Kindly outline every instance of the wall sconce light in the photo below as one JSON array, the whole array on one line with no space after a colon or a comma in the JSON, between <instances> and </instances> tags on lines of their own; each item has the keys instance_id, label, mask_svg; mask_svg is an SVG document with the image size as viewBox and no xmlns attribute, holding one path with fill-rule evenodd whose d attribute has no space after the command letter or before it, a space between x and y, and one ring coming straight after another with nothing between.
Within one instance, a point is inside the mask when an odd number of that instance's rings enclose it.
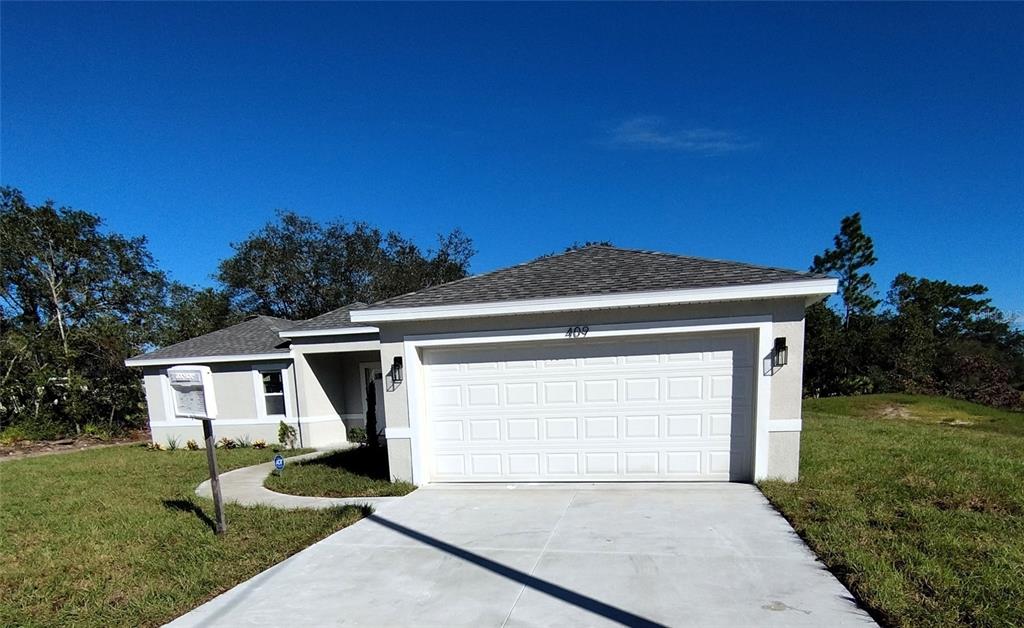
<instances>
[{"instance_id":1,"label":"wall sconce light","mask_svg":"<svg viewBox=\"0 0 1024 628\"><path fill-rule=\"evenodd\" d=\"M400 356L395 356L390 370L390 374L393 384L400 384L403 380L403 358Z\"/></svg>"},{"instance_id":2,"label":"wall sconce light","mask_svg":"<svg viewBox=\"0 0 1024 628\"><path fill-rule=\"evenodd\" d=\"M777 337L774 341L774 346L772 352L772 367L780 367L786 365L788 362L788 348L785 337Z\"/></svg>"}]
</instances>

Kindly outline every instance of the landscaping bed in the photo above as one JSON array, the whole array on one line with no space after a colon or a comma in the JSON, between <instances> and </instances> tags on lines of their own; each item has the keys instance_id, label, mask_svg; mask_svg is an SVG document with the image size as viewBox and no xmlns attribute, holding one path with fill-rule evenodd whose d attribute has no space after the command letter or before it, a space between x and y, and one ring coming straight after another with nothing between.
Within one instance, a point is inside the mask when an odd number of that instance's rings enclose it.
<instances>
[{"instance_id":1,"label":"landscaping bed","mask_svg":"<svg viewBox=\"0 0 1024 628\"><path fill-rule=\"evenodd\" d=\"M265 480L264 487L277 492L295 495L325 497L366 497L403 496L415 490L415 485L407 482L390 482L386 449L360 446L354 448L330 453L323 456L289 465L278 475L272 474Z\"/></svg>"},{"instance_id":2,"label":"landscaping bed","mask_svg":"<svg viewBox=\"0 0 1024 628\"><path fill-rule=\"evenodd\" d=\"M136 444L8 461L0 465L0 553L6 560L0 575L0 626L70 626L157 625L167 622L337 530L363 518L367 510L357 507L292 511L226 505L227 534L219 538L212 533L213 504L194 495L195 486L208 477L205 451L152 451ZM273 460L274 450L221 449L217 453L221 472ZM289 450L286 456L309 450Z\"/></svg>"},{"instance_id":3,"label":"landscaping bed","mask_svg":"<svg viewBox=\"0 0 1024 628\"><path fill-rule=\"evenodd\" d=\"M93 448L149 441L149 432L145 430L138 430L118 437L105 437L90 435L46 440L8 439L0 438L0 461L14 459L59 453L65 453Z\"/></svg>"},{"instance_id":4,"label":"landscaping bed","mask_svg":"<svg viewBox=\"0 0 1024 628\"><path fill-rule=\"evenodd\" d=\"M791 484L773 481L762 483L761 489L821 558L882 624L898 626L1024 626L1024 463L1024 415L942 398L901 395L875 395L859 397L806 400L799 483Z\"/></svg>"}]
</instances>

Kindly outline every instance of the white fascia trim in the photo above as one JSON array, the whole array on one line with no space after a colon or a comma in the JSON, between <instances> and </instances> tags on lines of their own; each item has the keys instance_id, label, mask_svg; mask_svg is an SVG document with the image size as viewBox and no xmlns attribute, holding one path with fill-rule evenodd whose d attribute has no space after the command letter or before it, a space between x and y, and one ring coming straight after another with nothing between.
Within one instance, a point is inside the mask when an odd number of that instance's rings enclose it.
<instances>
[{"instance_id":1,"label":"white fascia trim","mask_svg":"<svg viewBox=\"0 0 1024 628\"><path fill-rule=\"evenodd\" d=\"M405 380L410 428L388 428L386 434L393 438L410 438L413 483L419 485L430 484L430 436L425 395L421 388L425 375L421 351L430 348L482 344L497 344L552 340L564 340L565 329L561 327L494 332L469 332L405 336L404 341ZM634 336L741 331L750 331L756 335L756 354L761 361L770 353L773 343L773 320L771 315L597 325L591 325L587 338L618 338ZM755 427L753 473L755 482L767 478L768 441L771 400L771 372L756 366L756 403L754 409Z\"/></svg>"},{"instance_id":2,"label":"white fascia trim","mask_svg":"<svg viewBox=\"0 0 1024 628\"><path fill-rule=\"evenodd\" d=\"M321 353L345 353L365 351L379 351L380 347L380 340L366 340L360 341L356 341L320 343L304 345L292 345L292 355L301 355Z\"/></svg>"},{"instance_id":3,"label":"white fascia trim","mask_svg":"<svg viewBox=\"0 0 1024 628\"><path fill-rule=\"evenodd\" d=\"M379 328L370 326L355 327L333 328L312 330L284 331L280 332L279 336L286 339L289 338L310 337L331 336L342 335L379 333Z\"/></svg>"},{"instance_id":4,"label":"white fascia trim","mask_svg":"<svg viewBox=\"0 0 1024 628\"><path fill-rule=\"evenodd\" d=\"M160 366L188 365L192 364L201 365L213 363L246 363L258 361L277 360L292 360L291 352L283 353L239 355L222 355L173 358L138 358L125 360L125 365L131 367Z\"/></svg>"},{"instance_id":5,"label":"white fascia trim","mask_svg":"<svg viewBox=\"0 0 1024 628\"><path fill-rule=\"evenodd\" d=\"M802 419L773 419L768 421L768 432L798 432L802 431Z\"/></svg>"},{"instance_id":6,"label":"white fascia trim","mask_svg":"<svg viewBox=\"0 0 1024 628\"><path fill-rule=\"evenodd\" d=\"M350 313L353 322L386 322L529 314L535 313L675 304L740 300L750 300L799 296L808 297L833 294L838 290L838 279L826 278L743 286L629 293L614 295L596 295L457 305L370 309Z\"/></svg>"}]
</instances>

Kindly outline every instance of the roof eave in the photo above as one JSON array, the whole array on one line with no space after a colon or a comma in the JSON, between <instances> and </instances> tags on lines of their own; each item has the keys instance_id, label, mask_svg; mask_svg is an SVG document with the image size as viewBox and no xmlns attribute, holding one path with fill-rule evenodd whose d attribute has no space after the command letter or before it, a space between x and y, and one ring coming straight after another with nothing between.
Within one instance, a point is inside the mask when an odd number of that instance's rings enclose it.
<instances>
[{"instance_id":1,"label":"roof eave","mask_svg":"<svg viewBox=\"0 0 1024 628\"><path fill-rule=\"evenodd\" d=\"M515 315L628 307L635 307L798 297L810 298L834 294L838 288L838 281L833 278L814 278L790 281L739 286L625 293L606 295L593 295L484 303L476 303L440 306L384 307L378 309L370 308L351 312L352 322L373 323Z\"/></svg>"},{"instance_id":2,"label":"roof eave","mask_svg":"<svg viewBox=\"0 0 1024 628\"><path fill-rule=\"evenodd\" d=\"M294 338L343 335L380 333L377 327L367 326L349 327L343 327L329 328L310 330L287 330L279 333L280 337L287 339Z\"/></svg>"},{"instance_id":3,"label":"roof eave","mask_svg":"<svg viewBox=\"0 0 1024 628\"><path fill-rule=\"evenodd\" d=\"M292 359L291 351L286 352L254 354L218 355L178 357L149 358L142 356L126 359L124 363L129 367L164 366L169 366L187 364L234 363L260 362L274 360L288 360Z\"/></svg>"}]
</instances>

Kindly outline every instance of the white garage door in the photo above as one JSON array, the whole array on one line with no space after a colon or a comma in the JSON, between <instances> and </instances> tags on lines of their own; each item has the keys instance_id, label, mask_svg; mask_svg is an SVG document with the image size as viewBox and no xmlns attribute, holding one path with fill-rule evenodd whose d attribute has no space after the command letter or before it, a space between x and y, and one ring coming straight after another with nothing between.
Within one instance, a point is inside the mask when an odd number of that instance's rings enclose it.
<instances>
[{"instance_id":1,"label":"white garage door","mask_svg":"<svg viewBox=\"0 0 1024 628\"><path fill-rule=\"evenodd\" d=\"M753 341L748 335L685 335L655 339L622 341L572 340L555 343L527 343L481 348L438 348L425 351L428 460L431 482L711 480L750 480L752 473Z\"/></svg>"}]
</instances>

